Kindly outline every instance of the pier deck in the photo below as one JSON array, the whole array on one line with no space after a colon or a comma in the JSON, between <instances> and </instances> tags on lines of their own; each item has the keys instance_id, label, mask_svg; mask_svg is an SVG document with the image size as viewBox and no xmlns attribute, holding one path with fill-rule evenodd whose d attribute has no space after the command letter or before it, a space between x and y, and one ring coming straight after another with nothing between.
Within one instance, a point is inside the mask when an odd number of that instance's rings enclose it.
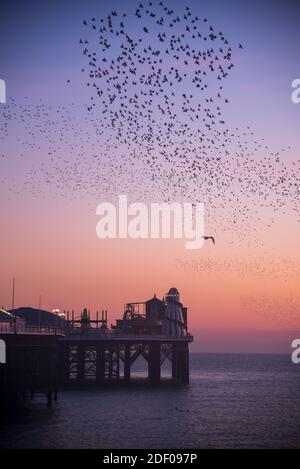
<instances>
[{"instance_id":1,"label":"pier deck","mask_svg":"<svg viewBox=\"0 0 300 469\"><path fill-rule=\"evenodd\" d=\"M189 352L188 345L193 340L192 336L179 338L160 335L142 335L94 333L83 335L79 334L67 336L59 340L59 353L61 366L60 381L64 383L83 383L87 381L93 381L100 384L106 381L118 381L122 375L120 369L123 365L123 379L128 382L131 377L131 368L134 362L141 356L145 359L148 365L148 377L150 382L159 383L161 376L161 365L168 359L172 364L172 376L174 381L181 384L189 382Z\"/></svg>"}]
</instances>

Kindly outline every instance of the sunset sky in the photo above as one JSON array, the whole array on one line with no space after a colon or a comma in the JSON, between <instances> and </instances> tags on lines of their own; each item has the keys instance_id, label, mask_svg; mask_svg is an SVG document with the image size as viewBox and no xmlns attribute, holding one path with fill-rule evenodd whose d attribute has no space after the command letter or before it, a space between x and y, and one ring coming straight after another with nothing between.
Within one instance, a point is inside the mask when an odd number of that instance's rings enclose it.
<instances>
[{"instance_id":1,"label":"sunset sky","mask_svg":"<svg viewBox=\"0 0 300 469\"><path fill-rule=\"evenodd\" d=\"M84 35L83 19L106 17L112 8L122 11L134 10L137 2L121 2L77 1L71 6L66 0L49 2L4 0L1 5L0 20L0 77L7 82L7 105L0 105L0 190L1 242L0 305L10 309L12 278L16 276L16 306L37 306L41 294L43 309L80 310L85 307L95 310L107 309L110 323L122 315L124 302L148 300L155 293L161 298L171 286L176 286L181 293L181 300L188 308L189 329L196 334L193 350L218 351L289 352L290 343L300 332L300 302L299 199L287 198L285 207L249 208L259 215L242 222L229 198L209 205L205 221L207 234L215 236L216 244L207 241L200 251L189 251L184 248L184 240L101 240L96 237L96 206L104 201L115 202L119 194L127 194L129 200L162 201L155 184L141 168L128 167L128 174L110 168L110 158L104 156L102 167L109 176L106 181L90 161L103 151L105 135L96 135L85 106L89 96L85 76L80 70L86 65L79 42ZM213 0L206 2L170 2L173 9L184 10L187 3L194 13L223 31L233 44L243 43L243 50L237 48L234 59L235 67L223 85L229 102L224 111L225 123L231 128L251 126L254 140L264 141L268 149L255 154L257 161L270 153L279 153L280 162L299 176L299 136L300 106L291 102L291 82L300 76L299 45L299 6L294 2L265 1L243 2ZM69 168L75 155L83 155L83 163ZM99 182L99 192L90 189L90 179ZM37 106L47 107L47 114L36 113ZM246 194L241 192L239 200L246 200ZM59 157L52 157L54 147ZM116 152L115 164L121 156ZM179 202L186 200L183 192ZM49 182L44 182L48 170ZM132 193L128 190L130 178Z\"/></svg>"}]
</instances>

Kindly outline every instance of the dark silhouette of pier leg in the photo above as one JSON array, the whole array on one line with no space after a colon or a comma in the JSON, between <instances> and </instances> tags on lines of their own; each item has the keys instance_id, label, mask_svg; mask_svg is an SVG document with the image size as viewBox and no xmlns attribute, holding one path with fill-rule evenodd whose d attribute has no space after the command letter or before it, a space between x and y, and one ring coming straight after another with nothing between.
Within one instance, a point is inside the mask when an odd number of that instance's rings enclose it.
<instances>
[{"instance_id":1,"label":"dark silhouette of pier leg","mask_svg":"<svg viewBox=\"0 0 300 469\"><path fill-rule=\"evenodd\" d=\"M65 384L67 383L69 379L70 367L70 348L68 344L64 344L59 346L59 363L60 367L59 372L59 377L60 383Z\"/></svg>"},{"instance_id":2,"label":"dark silhouette of pier leg","mask_svg":"<svg viewBox=\"0 0 300 469\"><path fill-rule=\"evenodd\" d=\"M78 375L78 380L81 384L84 381L85 377L85 347L83 344L79 344L78 347L77 351L77 355Z\"/></svg>"},{"instance_id":3,"label":"dark silhouette of pier leg","mask_svg":"<svg viewBox=\"0 0 300 469\"><path fill-rule=\"evenodd\" d=\"M110 348L109 351L109 380L111 380L113 375L113 354L114 352L112 348Z\"/></svg>"},{"instance_id":4,"label":"dark silhouette of pier leg","mask_svg":"<svg viewBox=\"0 0 300 469\"><path fill-rule=\"evenodd\" d=\"M125 344L125 349L124 366L124 377L125 381L129 381L130 379L130 346L129 344Z\"/></svg>"},{"instance_id":5,"label":"dark silhouette of pier leg","mask_svg":"<svg viewBox=\"0 0 300 469\"><path fill-rule=\"evenodd\" d=\"M105 376L105 350L102 344L98 344L96 350L96 381L98 384L103 383Z\"/></svg>"},{"instance_id":6,"label":"dark silhouette of pier leg","mask_svg":"<svg viewBox=\"0 0 300 469\"><path fill-rule=\"evenodd\" d=\"M116 354L116 379L119 380L120 376L120 360L119 351L119 347L118 347L115 352Z\"/></svg>"},{"instance_id":7,"label":"dark silhouette of pier leg","mask_svg":"<svg viewBox=\"0 0 300 469\"><path fill-rule=\"evenodd\" d=\"M184 343L180 343L178 344L173 344L172 357L172 376L174 380L180 383L184 383L189 384L189 355L188 344Z\"/></svg>"},{"instance_id":8,"label":"dark silhouette of pier leg","mask_svg":"<svg viewBox=\"0 0 300 469\"><path fill-rule=\"evenodd\" d=\"M182 344L181 359L181 371L182 369L181 376L181 382L188 384L189 382L189 355L188 344L184 344L183 346Z\"/></svg>"},{"instance_id":9,"label":"dark silhouette of pier leg","mask_svg":"<svg viewBox=\"0 0 300 469\"><path fill-rule=\"evenodd\" d=\"M153 383L159 383L160 381L160 345L159 343L151 343L149 347L148 369L148 374L149 380Z\"/></svg>"},{"instance_id":10,"label":"dark silhouette of pier leg","mask_svg":"<svg viewBox=\"0 0 300 469\"><path fill-rule=\"evenodd\" d=\"M177 381L178 379L178 353L173 344L172 357L172 378Z\"/></svg>"}]
</instances>

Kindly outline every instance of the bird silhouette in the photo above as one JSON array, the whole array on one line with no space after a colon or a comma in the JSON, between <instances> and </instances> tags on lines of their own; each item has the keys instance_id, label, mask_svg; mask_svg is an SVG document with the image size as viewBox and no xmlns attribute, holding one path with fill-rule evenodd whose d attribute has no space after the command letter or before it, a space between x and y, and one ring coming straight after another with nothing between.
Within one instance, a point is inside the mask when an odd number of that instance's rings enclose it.
<instances>
[{"instance_id":1,"label":"bird silhouette","mask_svg":"<svg viewBox=\"0 0 300 469\"><path fill-rule=\"evenodd\" d=\"M205 240L210 240L214 243L212 244L215 244L215 240L214 237L210 236L203 236L202 238Z\"/></svg>"},{"instance_id":2,"label":"bird silhouette","mask_svg":"<svg viewBox=\"0 0 300 469\"><path fill-rule=\"evenodd\" d=\"M81 120L77 106L48 105L41 101L36 103L12 98L0 110L0 137L1 145L0 164L5 166L9 158L24 168L23 181L18 185L4 176L6 171L1 171L0 184L8 188L8 197L22 197L23 192L29 192L36 198L61 198L69 200L85 197L90 198L91 204L100 198L113 198L121 190L140 201L150 200L204 202L208 218L207 229L213 231L220 227L231 243L251 243L256 246L262 241L259 230L272 226L287 207L299 222L299 161L293 157L291 149L273 146L249 126L232 126L227 123L225 109L231 105L226 95L226 85L234 70L241 43L229 43L225 30L221 31L206 18L198 18L189 7L183 14L174 7L170 8L163 2L152 2L152 6L141 3L135 8L124 11L114 9L104 18L84 18L76 43L79 55L78 69L84 79L85 113ZM75 85L76 79L62 80L69 92ZM32 151L41 156L33 161L31 157ZM8 151L10 144L16 150L13 154Z\"/></svg>"}]
</instances>

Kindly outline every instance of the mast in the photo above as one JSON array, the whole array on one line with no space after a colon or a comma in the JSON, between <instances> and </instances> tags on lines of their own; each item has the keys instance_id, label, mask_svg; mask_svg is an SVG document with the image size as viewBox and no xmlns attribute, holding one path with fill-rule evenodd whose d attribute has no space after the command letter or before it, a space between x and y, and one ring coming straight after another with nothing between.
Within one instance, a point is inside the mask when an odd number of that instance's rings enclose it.
<instances>
[{"instance_id":1,"label":"mast","mask_svg":"<svg viewBox=\"0 0 300 469\"><path fill-rule=\"evenodd\" d=\"M14 309L15 303L15 277L13 277L12 293L12 314Z\"/></svg>"}]
</instances>

